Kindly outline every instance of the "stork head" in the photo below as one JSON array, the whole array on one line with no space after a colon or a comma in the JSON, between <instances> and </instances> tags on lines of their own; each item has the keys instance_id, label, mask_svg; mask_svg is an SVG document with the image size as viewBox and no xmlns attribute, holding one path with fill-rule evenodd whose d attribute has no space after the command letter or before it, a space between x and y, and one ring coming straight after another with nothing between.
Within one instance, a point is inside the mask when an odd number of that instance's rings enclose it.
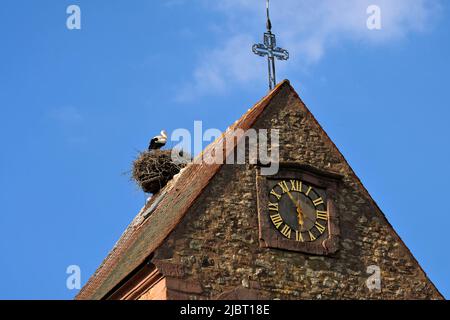
<instances>
[{"instance_id":1,"label":"stork head","mask_svg":"<svg viewBox=\"0 0 450 320\"><path fill-rule=\"evenodd\" d=\"M167 132L164 130L161 131L161 136L167 139Z\"/></svg>"}]
</instances>

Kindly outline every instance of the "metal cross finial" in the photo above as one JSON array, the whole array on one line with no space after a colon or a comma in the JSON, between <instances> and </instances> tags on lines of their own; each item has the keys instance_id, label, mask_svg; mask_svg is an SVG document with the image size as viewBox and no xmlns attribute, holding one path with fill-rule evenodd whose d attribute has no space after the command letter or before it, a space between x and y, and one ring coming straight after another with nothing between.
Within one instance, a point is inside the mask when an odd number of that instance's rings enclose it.
<instances>
[{"instance_id":1,"label":"metal cross finial","mask_svg":"<svg viewBox=\"0 0 450 320\"><path fill-rule=\"evenodd\" d=\"M289 54L287 50L280 48L276 46L276 39L275 35L271 32L272 26L269 13L269 0L265 3L267 4L266 10L267 12L267 21L266 26L268 31L264 33L264 44L255 44L252 49L255 54L263 57L267 56L268 60L269 85L269 89L272 90L276 85L275 60L276 57L279 60L289 60Z\"/></svg>"}]
</instances>

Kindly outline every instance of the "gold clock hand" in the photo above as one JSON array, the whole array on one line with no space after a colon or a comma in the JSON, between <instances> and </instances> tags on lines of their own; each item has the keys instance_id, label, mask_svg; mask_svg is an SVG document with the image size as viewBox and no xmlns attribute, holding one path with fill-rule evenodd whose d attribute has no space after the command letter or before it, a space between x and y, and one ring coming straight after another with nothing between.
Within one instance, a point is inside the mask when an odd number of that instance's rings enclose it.
<instances>
[{"instance_id":1,"label":"gold clock hand","mask_svg":"<svg viewBox=\"0 0 450 320\"><path fill-rule=\"evenodd\" d=\"M289 197L294 204L296 206L297 206L297 202L296 201L292 195L288 190L287 193Z\"/></svg>"},{"instance_id":2,"label":"gold clock hand","mask_svg":"<svg viewBox=\"0 0 450 320\"><path fill-rule=\"evenodd\" d=\"M304 218L304 216L302 212L300 207L297 207L297 215L298 221L301 226L303 226L304 222L303 216Z\"/></svg>"},{"instance_id":3,"label":"gold clock hand","mask_svg":"<svg viewBox=\"0 0 450 320\"><path fill-rule=\"evenodd\" d=\"M298 221L300 226L303 226L305 219L303 218L307 218L309 219L303 212L300 205L300 200L296 200L289 191L286 191L290 199L294 204L296 208L297 215ZM310 220L312 221L311 218Z\"/></svg>"},{"instance_id":4,"label":"gold clock hand","mask_svg":"<svg viewBox=\"0 0 450 320\"><path fill-rule=\"evenodd\" d=\"M289 197L296 207L298 221L301 226L303 226L304 222L304 215L302 211L301 207L298 200L295 200L291 193L288 190L287 193Z\"/></svg>"}]
</instances>

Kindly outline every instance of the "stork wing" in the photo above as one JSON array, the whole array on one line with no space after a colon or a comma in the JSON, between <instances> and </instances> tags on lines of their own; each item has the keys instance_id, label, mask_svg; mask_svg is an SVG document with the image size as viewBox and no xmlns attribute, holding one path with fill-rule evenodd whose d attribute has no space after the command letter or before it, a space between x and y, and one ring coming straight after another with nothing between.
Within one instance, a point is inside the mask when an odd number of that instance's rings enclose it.
<instances>
[{"instance_id":1,"label":"stork wing","mask_svg":"<svg viewBox=\"0 0 450 320\"><path fill-rule=\"evenodd\" d=\"M155 148L156 144L157 138L152 138L154 139L151 139L148 149L151 150L153 150Z\"/></svg>"}]
</instances>

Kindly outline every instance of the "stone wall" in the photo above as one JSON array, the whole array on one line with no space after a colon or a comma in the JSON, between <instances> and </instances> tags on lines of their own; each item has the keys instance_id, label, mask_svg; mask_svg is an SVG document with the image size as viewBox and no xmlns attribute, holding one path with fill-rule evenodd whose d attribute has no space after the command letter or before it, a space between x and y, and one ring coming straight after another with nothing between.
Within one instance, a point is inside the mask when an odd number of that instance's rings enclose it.
<instances>
[{"instance_id":1,"label":"stone wall","mask_svg":"<svg viewBox=\"0 0 450 320\"><path fill-rule=\"evenodd\" d=\"M341 234L340 249L334 256L324 257L273 249L264 249L259 247L256 183L256 168L251 165L225 165L218 173L175 230L155 253L154 259L183 267L183 275L178 281L188 283L194 283L202 289L193 293L187 288L183 292L172 292L172 298L208 299L223 298L316 299L436 299L443 298L429 280L411 254L374 203L344 159L290 87L286 87L277 95L257 122L255 128L274 128L280 130L280 151L281 161L297 162L310 165L323 170L339 173L345 177L337 196L336 205L339 211ZM376 265L381 269L381 291L370 291L366 285L368 277L367 266Z\"/></svg>"}]
</instances>

